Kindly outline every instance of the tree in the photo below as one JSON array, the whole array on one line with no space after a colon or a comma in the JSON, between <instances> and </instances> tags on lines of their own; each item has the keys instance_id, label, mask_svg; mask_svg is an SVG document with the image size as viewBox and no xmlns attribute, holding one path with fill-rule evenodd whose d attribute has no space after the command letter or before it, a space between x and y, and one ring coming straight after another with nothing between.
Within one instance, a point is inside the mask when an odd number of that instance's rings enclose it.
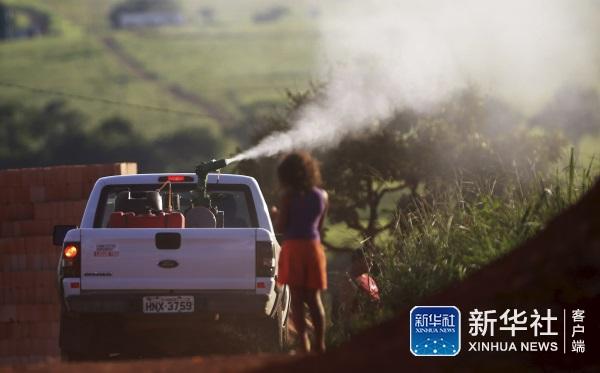
<instances>
[{"instance_id":1,"label":"tree","mask_svg":"<svg viewBox=\"0 0 600 373\"><path fill-rule=\"evenodd\" d=\"M534 177L537 170L543 170L560 156L564 141L553 133L535 134L522 125L520 116L504 103L482 95L475 90L468 90L453 97L431 114L419 114L409 111L400 112L373 129L347 138L334 148L315 152L316 157L322 162L322 171L325 187L329 191L331 203L330 222L343 223L371 244L382 233L395 227L397 214L410 209L410 202L417 193L426 198L461 178L480 181L494 180L497 194L503 192L504 181L513 178ZM257 143L269 134L290 128L292 119L303 106L319 98L319 89L300 94L288 94L290 103L284 113L268 117L263 123L254 128L252 142ZM276 158L266 158L239 163L238 171L256 177L266 192L268 203L277 204L277 185L275 177Z\"/></svg>"},{"instance_id":2,"label":"tree","mask_svg":"<svg viewBox=\"0 0 600 373\"><path fill-rule=\"evenodd\" d=\"M256 144L271 133L287 131L291 126L291 117L317 93L319 89L314 87L307 91L298 93L286 91L287 99L287 103L281 112L274 111L260 118L254 110L249 109L244 111L246 118L241 121L250 128L250 145ZM268 204L273 205L277 205L279 197L277 181L275 171L277 164L277 157L269 157L256 160L251 159L242 161L235 165L236 172L246 175L250 175L254 177L262 187L263 194Z\"/></svg>"},{"instance_id":3,"label":"tree","mask_svg":"<svg viewBox=\"0 0 600 373\"><path fill-rule=\"evenodd\" d=\"M223 141L207 128L201 127L191 127L178 130L171 133L163 135L156 139L153 146L157 159L155 159L155 168L159 168L168 171L176 171L180 172L184 171L193 172L199 163L210 159L216 158L226 150Z\"/></svg>"},{"instance_id":4,"label":"tree","mask_svg":"<svg viewBox=\"0 0 600 373\"><path fill-rule=\"evenodd\" d=\"M531 126L536 126L548 129L548 128L561 131L572 141L576 143L586 135L597 135L600 131L600 97L597 90L588 88L587 89L569 86L562 89L554 96L553 100L544 107L538 114L534 116L530 122Z\"/></svg>"},{"instance_id":5,"label":"tree","mask_svg":"<svg viewBox=\"0 0 600 373\"><path fill-rule=\"evenodd\" d=\"M13 103L0 103L0 168L43 166L57 164L78 164L129 161L138 163L140 171L193 171L195 165L201 161L221 155L224 151L224 142L218 135L203 127L186 128L160 135L152 140L145 138L128 119L120 117L111 117L104 120L95 128L87 129L87 119L82 113L67 106L64 101L50 101L41 108L32 107Z\"/></svg>"},{"instance_id":6,"label":"tree","mask_svg":"<svg viewBox=\"0 0 600 373\"><path fill-rule=\"evenodd\" d=\"M405 114L396 118L395 125L389 125L362 135L351 137L344 140L338 146L320 154L322 161L322 170L325 186L329 191L332 208L330 214L331 221L335 223L342 222L359 233L363 239L374 239L377 235L393 226L394 220L395 206L387 211L382 211L382 200L388 195L398 194L402 191L408 191L408 195L415 195L418 185L418 178L414 177L412 158L408 153L409 145L401 129L413 126L416 118L412 115ZM386 215L387 221L383 222L382 215ZM397 205L401 197L396 201Z\"/></svg>"}]
</instances>

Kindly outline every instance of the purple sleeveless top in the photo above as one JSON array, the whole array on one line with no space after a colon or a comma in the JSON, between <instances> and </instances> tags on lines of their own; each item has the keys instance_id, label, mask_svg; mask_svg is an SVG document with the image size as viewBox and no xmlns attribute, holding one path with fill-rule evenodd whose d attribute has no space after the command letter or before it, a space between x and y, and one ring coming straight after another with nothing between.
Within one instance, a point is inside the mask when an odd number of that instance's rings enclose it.
<instances>
[{"instance_id":1,"label":"purple sleeveless top","mask_svg":"<svg viewBox=\"0 0 600 373\"><path fill-rule=\"evenodd\" d=\"M326 204L325 203L323 191L317 187L313 187L312 189L304 193L295 193L291 196L288 214L287 225L284 235L284 239L301 239L320 240L319 226L319 222L325 211Z\"/></svg>"}]
</instances>

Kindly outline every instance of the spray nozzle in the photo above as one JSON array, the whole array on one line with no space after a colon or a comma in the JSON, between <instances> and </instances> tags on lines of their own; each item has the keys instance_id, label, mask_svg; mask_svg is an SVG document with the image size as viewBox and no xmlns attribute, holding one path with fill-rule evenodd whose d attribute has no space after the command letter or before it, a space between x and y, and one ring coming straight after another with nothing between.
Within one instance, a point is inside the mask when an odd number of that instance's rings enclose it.
<instances>
[{"instance_id":1,"label":"spray nozzle","mask_svg":"<svg viewBox=\"0 0 600 373\"><path fill-rule=\"evenodd\" d=\"M216 171L227 166L228 160L224 159L216 160L214 159L209 161L201 163L196 167L195 172L197 176L197 190L198 194L194 201L195 205L200 205L211 209L211 202L206 190L207 184L207 179L208 173Z\"/></svg>"},{"instance_id":2,"label":"spray nozzle","mask_svg":"<svg viewBox=\"0 0 600 373\"><path fill-rule=\"evenodd\" d=\"M204 162L197 166L195 171L199 178L199 182L201 175L204 179L208 173L211 172L216 171L227 166L229 162L225 159L216 160L214 159L209 161Z\"/></svg>"}]
</instances>

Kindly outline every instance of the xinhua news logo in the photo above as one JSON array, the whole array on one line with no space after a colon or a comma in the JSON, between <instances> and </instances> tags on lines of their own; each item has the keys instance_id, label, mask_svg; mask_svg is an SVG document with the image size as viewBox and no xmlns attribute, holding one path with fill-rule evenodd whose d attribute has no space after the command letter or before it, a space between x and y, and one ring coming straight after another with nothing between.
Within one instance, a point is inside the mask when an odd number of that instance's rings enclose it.
<instances>
[{"instance_id":1,"label":"xinhua news logo","mask_svg":"<svg viewBox=\"0 0 600 373\"><path fill-rule=\"evenodd\" d=\"M461 317L460 310L454 306L414 306L410 313L410 348L413 355L418 356L455 356L460 352L461 344L461 337L460 333Z\"/></svg>"}]
</instances>

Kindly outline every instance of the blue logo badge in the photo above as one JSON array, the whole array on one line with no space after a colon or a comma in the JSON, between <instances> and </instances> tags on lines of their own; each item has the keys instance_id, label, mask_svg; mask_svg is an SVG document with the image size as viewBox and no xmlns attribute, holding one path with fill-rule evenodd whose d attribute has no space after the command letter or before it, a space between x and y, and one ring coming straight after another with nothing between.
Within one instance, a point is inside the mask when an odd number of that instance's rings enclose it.
<instances>
[{"instance_id":1,"label":"blue logo badge","mask_svg":"<svg viewBox=\"0 0 600 373\"><path fill-rule=\"evenodd\" d=\"M410 312L410 349L414 356L455 356L459 353L461 345L460 330L461 325L459 308L453 306L414 306Z\"/></svg>"}]
</instances>

